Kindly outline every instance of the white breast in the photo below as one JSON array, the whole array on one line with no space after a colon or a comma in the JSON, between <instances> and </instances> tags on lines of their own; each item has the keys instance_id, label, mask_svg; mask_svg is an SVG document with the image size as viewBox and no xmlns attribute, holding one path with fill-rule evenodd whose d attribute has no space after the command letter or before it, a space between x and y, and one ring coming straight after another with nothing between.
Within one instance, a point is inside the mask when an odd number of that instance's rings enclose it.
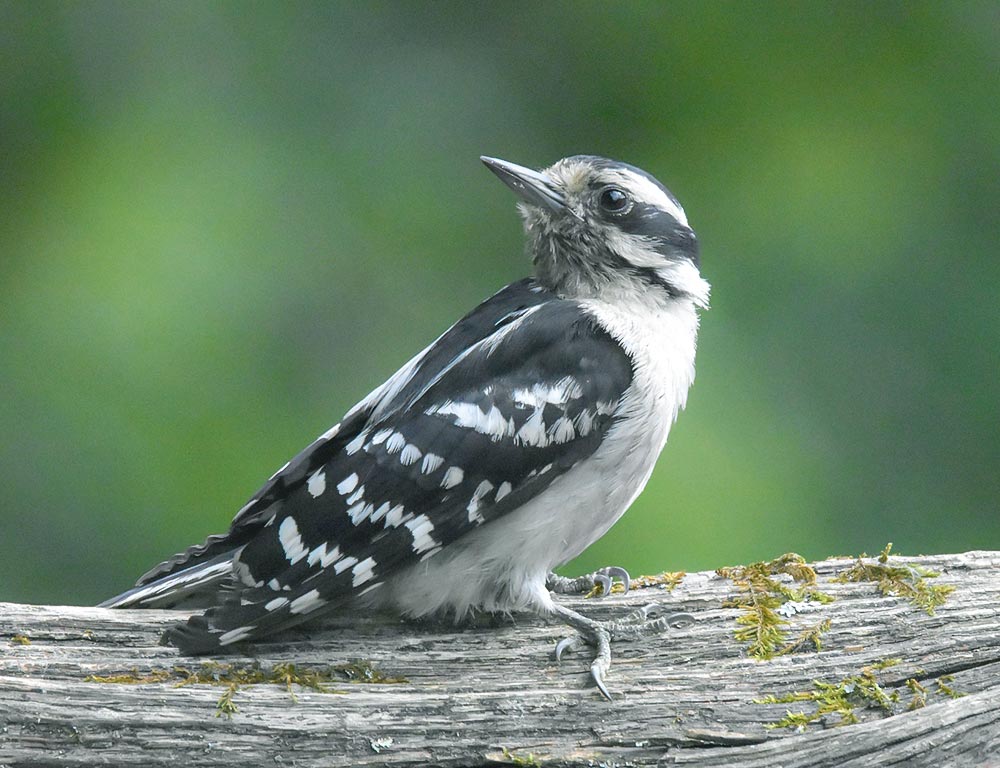
<instances>
[{"instance_id":1,"label":"white breast","mask_svg":"<svg viewBox=\"0 0 1000 768\"><path fill-rule=\"evenodd\" d=\"M578 510L571 518L573 531L565 536L565 548L558 563L571 559L605 533L620 517L643 489L665 444L669 430L684 404L695 373L694 364L698 318L694 307L687 301L669 301L654 307L623 302L612 305L595 301L584 301L585 305L605 329L620 342L633 360L634 379L616 411L617 423L609 432L599 450L578 469L596 476L604 488L604 503ZM566 473L568 483L573 473Z\"/></svg>"},{"instance_id":2,"label":"white breast","mask_svg":"<svg viewBox=\"0 0 1000 768\"><path fill-rule=\"evenodd\" d=\"M595 299L581 300L585 308L626 350L633 360L634 380L616 409L618 420L595 453L555 480L544 493L507 515L461 538L436 556L405 570L387 584L381 597L409 616L451 612L460 617L474 607L492 611L545 610L552 602L544 583L548 571L581 553L617 521L646 484L694 378L694 360L698 318L692 302L669 300L651 306L647 296L613 304Z\"/></svg>"}]
</instances>

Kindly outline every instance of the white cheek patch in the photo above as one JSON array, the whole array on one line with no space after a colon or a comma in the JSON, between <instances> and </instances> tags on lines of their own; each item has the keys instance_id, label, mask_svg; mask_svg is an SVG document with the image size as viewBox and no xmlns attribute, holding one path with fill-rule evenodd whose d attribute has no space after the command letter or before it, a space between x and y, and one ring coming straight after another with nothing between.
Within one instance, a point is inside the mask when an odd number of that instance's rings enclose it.
<instances>
[{"instance_id":1,"label":"white cheek patch","mask_svg":"<svg viewBox=\"0 0 1000 768\"><path fill-rule=\"evenodd\" d=\"M657 270L664 280L692 297L695 304L703 309L707 309L709 305L710 285L700 274L698 270L691 262L686 260L677 262L671 262L661 267Z\"/></svg>"},{"instance_id":2,"label":"white cheek patch","mask_svg":"<svg viewBox=\"0 0 1000 768\"><path fill-rule=\"evenodd\" d=\"M662 280L691 297L696 305L704 309L708 308L709 302L710 286L693 263L687 259L675 260L668 260L656 250L652 242L642 237L628 235L615 228L606 228L605 234L609 247L627 262L637 267L655 270Z\"/></svg>"},{"instance_id":3,"label":"white cheek patch","mask_svg":"<svg viewBox=\"0 0 1000 768\"><path fill-rule=\"evenodd\" d=\"M664 264L665 257L655 249L655 245L651 240L645 237L626 234L616 227L605 227L603 234L610 249L632 265L643 268L658 268Z\"/></svg>"}]
</instances>

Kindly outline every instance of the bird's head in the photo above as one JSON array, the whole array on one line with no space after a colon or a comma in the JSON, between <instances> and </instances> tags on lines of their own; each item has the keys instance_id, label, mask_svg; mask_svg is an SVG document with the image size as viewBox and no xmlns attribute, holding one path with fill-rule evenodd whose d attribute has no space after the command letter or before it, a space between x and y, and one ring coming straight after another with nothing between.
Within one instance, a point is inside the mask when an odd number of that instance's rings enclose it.
<instances>
[{"instance_id":1,"label":"bird's head","mask_svg":"<svg viewBox=\"0 0 1000 768\"><path fill-rule=\"evenodd\" d=\"M644 171L628 164L595 156L579 155L563 159L540 172L494 158L482 157L482 162L521 197L520 206L529 240L529 251L540 281L559 294L571 296L596 296L625 291L688 300L701 307L708 307L709 284L699 274L698 242L680 203L660 182Z\"/></svg>"}]
</instances>

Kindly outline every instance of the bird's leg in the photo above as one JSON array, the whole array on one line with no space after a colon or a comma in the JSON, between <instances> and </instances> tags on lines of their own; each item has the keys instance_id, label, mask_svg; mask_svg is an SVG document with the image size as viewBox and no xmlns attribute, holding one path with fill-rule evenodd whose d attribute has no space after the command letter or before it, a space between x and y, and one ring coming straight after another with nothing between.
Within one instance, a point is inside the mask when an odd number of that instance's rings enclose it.
<instances>
[{"instance_id":1,"label":"bird's leg","mask_svg":"<svg viewBox=\"0 0 1000 768\"><path fill-rule=\"evenodd\" d=\"M610 644L612 640L627 639L637 639L669 629L683 627L695 620L688 613L673 613L666 616L649 619L658 609L657 604L648 604L630 613L619 620L602 622L591 619L561 605L553 604L552 612L580 634L564 638L557 643L554 656L558 662L564 652L577 650L584 644L595 646L597 653L591 664L591 676L602 695L609 701L613 700L603 681L610 668L611 658Z\"/></svg>"},{"instance_id":2,"label":"bird's leg","mask_svg":"<svg viewBox=\"0 0 1000 768\"><path fill-rule=\"evenodd\" d=\"M559 594L586 594L590 592L598 585L602 588L600 595L605 596L611 593L611 588L615 579L619 580L623 584L625 593L629 592L630 582L629 572L624 569L616 566L612 566L599 569L591 573L575 578L569 578L561 576L553 572L549 572L546 579L546 588L552 592Z\"/></svg>"}]
</instances>

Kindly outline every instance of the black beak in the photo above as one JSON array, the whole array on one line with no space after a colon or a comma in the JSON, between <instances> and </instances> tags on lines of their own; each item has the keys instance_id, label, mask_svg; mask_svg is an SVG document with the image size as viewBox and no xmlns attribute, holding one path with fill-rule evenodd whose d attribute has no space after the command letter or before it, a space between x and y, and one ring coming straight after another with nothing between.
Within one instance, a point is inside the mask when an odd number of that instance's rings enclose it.
<instances>
[{"instance_id":1,"label":"black beak","mask_svg":"<svg viewBox=\"0 0 1000 768\"><path fill-rule=\"evenodd\" d=\"M571 212L567 204L566 198L559 192L551 178L528 168L495 158L481 156L482 162L508 186L517 193L520 198L526 202L559 213Z\"/></svg>"}]
</instances>

